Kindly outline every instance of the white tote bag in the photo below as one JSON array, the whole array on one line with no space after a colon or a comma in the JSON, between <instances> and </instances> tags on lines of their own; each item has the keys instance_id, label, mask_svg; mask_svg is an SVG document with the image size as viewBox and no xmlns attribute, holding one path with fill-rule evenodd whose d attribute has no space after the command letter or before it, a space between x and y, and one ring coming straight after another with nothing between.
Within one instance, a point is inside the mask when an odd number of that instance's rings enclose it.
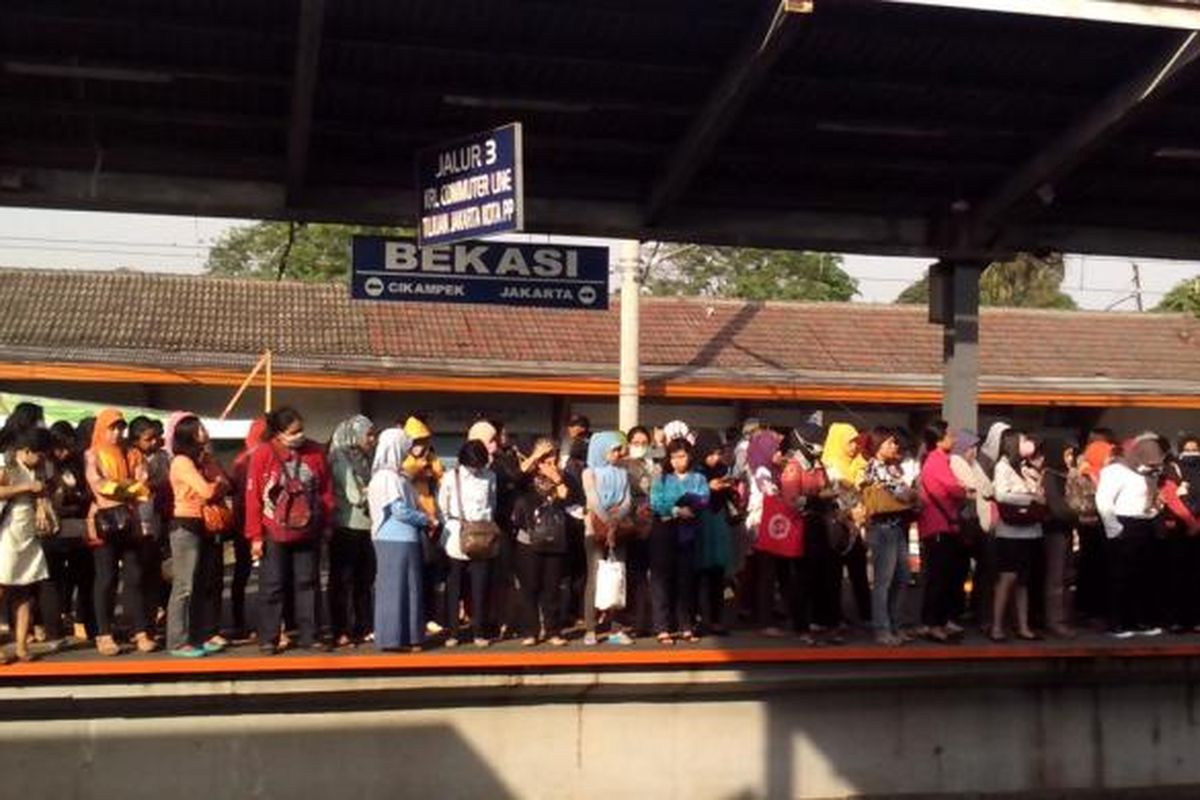
<instances>
[{"instance_id":1,"label":"white tote bag","mask_svg":"<svg viewBox=\"0 0 1200 800\"><path fill-rule=\"evenodd\" d=\"M626 586L625 564L610 553L607 557L597 563L597 569L595 599L595 608L602 611L625 608Z\"/></svg>"}]
</instances>

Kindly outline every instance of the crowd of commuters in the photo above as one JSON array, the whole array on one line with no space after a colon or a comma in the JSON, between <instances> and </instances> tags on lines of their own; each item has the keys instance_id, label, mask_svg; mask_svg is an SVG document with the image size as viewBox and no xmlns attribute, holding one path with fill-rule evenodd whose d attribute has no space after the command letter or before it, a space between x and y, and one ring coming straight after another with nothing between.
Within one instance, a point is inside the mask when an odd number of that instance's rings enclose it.
<instances>
[{"instance_id":1,"label":"crowd of commuters","mask_svg":"<svg viewBox=\"0 0 1200 800\"><path fill-rule=\"evenodd\" d=\"M997 422L984 437L934 421L916 437L901 429L858 430L845 422L775 429L750 419L739 431L693 430L680 420L659 428L592 432L585 417L572 417L563 441L539 436L522 451L496 420L473 423L452 460L439 457L429 425L417 415L383 427L360 415L341 422L326 446L307 437L302 414L284 407L254 422L242 452L227 466L218 462L201 419L176 412L165 423L108 409L74 427L62 421L46 428L40 407L23 403L7 418L0 437L0 597L6 601L15 659L31 659L30 641L45 640L51 653L72 639L91 640L101 654L165 649L182 658L216 654L238 639L255 641L262 652L359 647L406 650L519 638L523 645L626 645L651 636L662 647L727 634L733 625L812 644L842 642L857 622L887 647L923 637L939 642L959 641L973 622L991 640L1073 637L1079 625L1104 625L1114 638L1200 630L1200 438L1185 434L1175 444L1150 432L1119 442L1109 430L1094 430L1082 442L1040 436ZM919 541L920 583L910 577L910 541ZM248 615L246 589L257 567L257 603ZM233 562L226 629L226 553ZM921 596L901 602L915 584Z\"/></svg>"}]
</instances>

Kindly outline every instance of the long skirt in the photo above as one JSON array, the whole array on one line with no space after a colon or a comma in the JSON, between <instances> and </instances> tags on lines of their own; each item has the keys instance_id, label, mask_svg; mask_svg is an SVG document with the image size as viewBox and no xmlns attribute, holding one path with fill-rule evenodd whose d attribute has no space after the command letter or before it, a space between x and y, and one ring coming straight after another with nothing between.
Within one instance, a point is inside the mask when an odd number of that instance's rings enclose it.
<instances>
[{"instance_id":1,"label":"long skirt","mask_svg":"<svg viewBox=\"0 0 1200 800\"><path fill-rule=\"evenodd\" d=\"M425 626L422 579L423 561L422 547L419 542L402 543L376 540L374 544L377 563L375 586L375 607L374 611L376 647L385 650L420 645L423 641Z\"/></svg>"}]
</instances>

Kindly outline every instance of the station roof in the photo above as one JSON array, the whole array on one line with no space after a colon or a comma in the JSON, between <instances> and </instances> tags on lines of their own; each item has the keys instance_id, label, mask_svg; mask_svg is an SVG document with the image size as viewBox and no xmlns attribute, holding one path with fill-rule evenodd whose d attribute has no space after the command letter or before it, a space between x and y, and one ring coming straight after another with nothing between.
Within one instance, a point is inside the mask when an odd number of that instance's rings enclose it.
<instances>
[{"instance_id":1,"label":"station roof","mask_svg":"<svg viewBox=\"0 0 1200 800\"><path fill-rule=\"evenodd\" d=\"M619 368L618 304L606 312L353 301L341 285L143 274L0 269L0 380L70 380L237 385L267 348L285 385L332 388L613 395ZM820 400L931 404L941 396L942 328L929 324L923 306L824 303L810 304L643 297L640 361L645 395L707 399ZM981 403L990 404L1200 407L1200 320L1186 315L984 309L981 313Z\"/></svg>"},{"instance_id":2,"label":"station roof","mask_svg":"<svg viewBox=\"0 0 1200 800\"><path fill-rule=\"evenodd\" d=\"M529 231L914 255L972 255L1045 247L1070 251L1173 257L1200 255L1194 212L1200 200L1200 79L1194 75L1200 12L1192 0L593 0L259 0L110 0L6 0L0 11L0 204L276 218L411 224L415 217L412 158L418 148L518 119L525 127Z\"/></svg>"}]
</instances>

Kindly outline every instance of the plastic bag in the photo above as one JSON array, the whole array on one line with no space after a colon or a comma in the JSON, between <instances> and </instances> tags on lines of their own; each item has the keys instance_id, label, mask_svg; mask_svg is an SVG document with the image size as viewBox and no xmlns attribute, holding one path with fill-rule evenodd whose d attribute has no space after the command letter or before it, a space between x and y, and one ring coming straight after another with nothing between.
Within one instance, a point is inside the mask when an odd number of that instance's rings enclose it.
<instances>
[{"instance_id":1,"label":"plastic bag","mask_svg":"<svg viewBox=\"0 0 1200 800\"><path fill-rule=\"evenodd\" d=\"M626 588L626 581L625 564L610 553L607 557L597 563L597 570L595 596L595 608L602 611L625 608Z\"/></svg>"}]
</instances>

